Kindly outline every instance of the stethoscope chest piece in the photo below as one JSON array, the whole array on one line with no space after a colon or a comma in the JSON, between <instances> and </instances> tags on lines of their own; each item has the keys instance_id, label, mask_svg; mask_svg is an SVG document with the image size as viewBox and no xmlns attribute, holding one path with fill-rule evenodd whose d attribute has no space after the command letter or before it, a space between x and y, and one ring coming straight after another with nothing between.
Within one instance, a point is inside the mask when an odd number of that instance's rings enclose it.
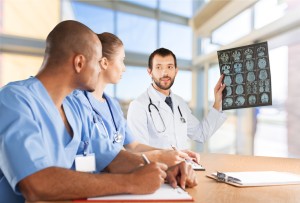
<instances>
[{"instance_id":1,"label":"stethoscope chest piece","mask_svg":"<svg viewBox=\"0 0 300 203\"><path fill-rule=\"evenodd\" d=\"M114 141L112 142L116 143L120 143L122 141L123 137L123 135L119 132L117 132L115 133L113 139L114 137Z\"/></svg>"},{"instance_id":2,"label":"stethoscope chest piece","mask_svg":"<svg viewBox=\"0 0 300 203\"><path fill-rule=\"evenodd\" d=\"M181 117L180 119L182 123L186 123L186 122L185 118Z\"/></svg>"}]
</instances>

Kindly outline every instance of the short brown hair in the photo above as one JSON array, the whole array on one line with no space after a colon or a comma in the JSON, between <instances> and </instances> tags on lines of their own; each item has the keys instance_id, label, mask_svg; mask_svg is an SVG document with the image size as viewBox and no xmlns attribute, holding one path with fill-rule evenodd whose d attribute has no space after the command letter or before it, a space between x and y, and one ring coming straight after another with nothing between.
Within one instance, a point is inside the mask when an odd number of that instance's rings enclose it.
<instances>
[{"instance_id":1,"label":"short brown hair","mask_svg":"<svg viewBox=\"0 0 300 203\"><path fill-rule=\"evenodd\" d=\"M156 49L154 52L153 51L149 57L148 64L148 68L152 69L153 67L152 68L153 64L153 59L155 55L158 55L164 57L171 55L173 56L174 60L175 68L177 68L177 60L175 55L171 50L164 48L158 48L160 49Z\"/></svg>"}]
</instances>

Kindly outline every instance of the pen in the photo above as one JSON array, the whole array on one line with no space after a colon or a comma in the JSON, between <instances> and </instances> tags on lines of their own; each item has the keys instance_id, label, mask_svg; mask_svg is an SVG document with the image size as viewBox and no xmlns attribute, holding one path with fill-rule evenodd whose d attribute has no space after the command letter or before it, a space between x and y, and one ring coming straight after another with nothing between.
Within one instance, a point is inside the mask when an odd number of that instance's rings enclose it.
<instances>
[{"instance_id":1,"label":"pen","mask_svg":"<svg viewBox=\"0 0 300 203\"><path fill-rule=\"evenodd\" d=\"M148 158L147 158L145 154L142 154L142 157L144 161L146 164L150 164L150 162Z\"/></svg>"},{"instance_id":2,"label":"pen","mask_svg":"<svg viewBox=\"0 0 300 203\"><path fill-rule=\"evenodd\" d=\"M188 163L191 163L191 165L194 161L191 159L186 159L184 160ZM176 151L179 151L176 146L172 145L171 144L172 149Z\"/></svg>"}]
</instances>

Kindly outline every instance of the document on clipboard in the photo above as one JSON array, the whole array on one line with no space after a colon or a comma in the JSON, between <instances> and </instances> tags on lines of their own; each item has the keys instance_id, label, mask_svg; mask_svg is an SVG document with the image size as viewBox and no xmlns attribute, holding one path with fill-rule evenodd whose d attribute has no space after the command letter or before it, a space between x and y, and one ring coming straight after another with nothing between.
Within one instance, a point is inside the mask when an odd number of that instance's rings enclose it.
<instances>
[{"instance_id":1,"label":"document on clipboard","mask_svg":"<svg viewBox=\"0 0 300 203\"><path fill-rule=\"evenodd\" d=\"M162 184L160 188L158 190L151 194L139 195L129 194L113 195L100 197L88 198L87 201L98 201L96 202L107 201L111 202L118 201L124 201L128 202L143 201L147 202L148 201L162 201L166 202L168 201L172 202L189 201L193 202L193 198L185 191L179 187L175 188L173 188L168 184Z\"/></svg>"},{"instance_id":2,"label":"document on clipboard","mask_svg":"<svg viewBox=\"0 0 300 203\"><path fill-rule=\"evenodd\" d=\"M300 175L288 172L268 171L252 171L250 172L216 172L209 175L207 175L207 177L212 178L218 181L218 182L222 182L239 187L261 186L285 185L296 184L300 184Z\"/></svg>"}]
</instances>

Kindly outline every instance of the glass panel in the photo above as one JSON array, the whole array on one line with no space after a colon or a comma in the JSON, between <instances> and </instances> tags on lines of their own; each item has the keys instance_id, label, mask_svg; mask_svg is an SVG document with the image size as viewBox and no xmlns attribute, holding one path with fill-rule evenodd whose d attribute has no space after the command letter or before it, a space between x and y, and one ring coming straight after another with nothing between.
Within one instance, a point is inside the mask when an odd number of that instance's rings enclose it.
<instances>
[{"instance_id":1,"label":"glass panel","mask_svg":"<svg viewBox=\"0 0 300 203\"><path fill-rule=\"evenodd\" d=\"M254 19L254 25L255 29L261 28L262 27L274 21L283 16L285 11L287 7L287 4L285 3L280 3L282 4L277 3L280 1L276 0L262 0L255 4L254 9L255 16Z\"/></svg>"},{"instance_id":2,"label":"glass panel","mask_svg":"<svg viewBox=\"0 0 300 203\"><path fill-rule=\"evenodd\" d=\"M269 51L271 71L272 89L272 106L262 107L257 108L256 117L257 115L257 128L255 138L255 150L254 148L255 155L265 156L288 157L287 136L287 118L286 120L287 113L285 108L287 99L288 85L288 48L284 46ZM274 82L279 81L281 82Z\"/></svg>"},{"instance_id":3,"label":"glass panel","mask_svg":"<svg viewBox=\"0 0 300 203\"><path fill-rule=\"evenodd\" d=\"M192 9L193 5L192 4L192 0L160 0L160 8L161 10L176 14L187 17L191 17L192 15Z\"/></svg>"},{"instance_id":4,"label":"glass panel","mask_svg":"<svg viewBox=\"0 0 300 203\"><path fill-rule=\"evenodd\" d=\"M123 1L131 3L140 5L151 8L156 8L157 6L157 0L142 0L144 1L138 0L121 0Z\"/></svg>"},{"instance_id":5,"label":"glass panel","mask_svg":"<svg viewBox=\"0 0 300 203\"><path fill-rule=\"evenodd\" d=\"M214 44L218 44L223 45L228 44L244 36L249 33L250 33L251 29L251 11L252 10L248 9L243 12L223 25L212 33L212 41Z\"/></svg>"},{"instance_id":6,"label":"glass panel","mask_svg":"<svg viewBox=\"0 0 300 203\"><path fill-rule=\"evenodd\" d=\"M99 7L83 3L76 2L72 2L72 3L74 14L75 19L81 22L89 27L95 32L97 33L108 32L114 33L114 14L112 10Z\"/></svg>"},{"instance_id":7,"label":"glass panel","mask_svg":"<svg viewBox=\"0 0 300 203\"><path fill-rule=\"evenodd\" d=\"M191 100L192 94L192 75L191 71L181 70L179 69L174 83L172 89L173 92L181 97L187 102L188 102Z\"/></svg>"},{"instance_id":8,"label":"glass panel","mask_svg":"<svg viewBox=\"0 0 300 203\"><path fill-rule=\"evenodd\" d=\"M137 67L127 66L126 68L126 72L123 73L122 79L117 85L117 98L121 100L127 100L125 101L131 100L136 98L144 92L145 92L148 87L151 83L151 79L147 72L146 68L141 67Z\"/></svg>"},{"instance_id":9,"label":"glass panel","mask_svg":"<svg viewBox=\"0 0 300 203\"><path fill-rule=\"evenodd\" d=\"M160 22L160 41L159 46L167 48L174 52L177 58L188 59L189 61L192 57L192 31L190 27L171 23L165 22L161 21L163 22Z\"/></svg>"},{"instance_id":10,"label":"glass panel","mask_svg":"<svg viewBox=\"0 0 300 203\"><path fill-rule=\"evenodd\" d=\"M148 18L131 14L121 13L123 12L118 12L117 33L122 40L125 46L125 49L129 51L147 53L147 54L153 52L154 49L155 51L157 39L156 35L157 31L156 20Z\"/></svg>"},{"instance_id":11,"label":"glass panel","mask_svg":"<svg viewBox=\"0 0 300 203\"><path fill-rule=\"evenodd\" d=\"M215 44L212 44L210 38L198 38L198 55L211 53L212 52L217 50L220 46Z\"/></svg>"}]
</instances>

